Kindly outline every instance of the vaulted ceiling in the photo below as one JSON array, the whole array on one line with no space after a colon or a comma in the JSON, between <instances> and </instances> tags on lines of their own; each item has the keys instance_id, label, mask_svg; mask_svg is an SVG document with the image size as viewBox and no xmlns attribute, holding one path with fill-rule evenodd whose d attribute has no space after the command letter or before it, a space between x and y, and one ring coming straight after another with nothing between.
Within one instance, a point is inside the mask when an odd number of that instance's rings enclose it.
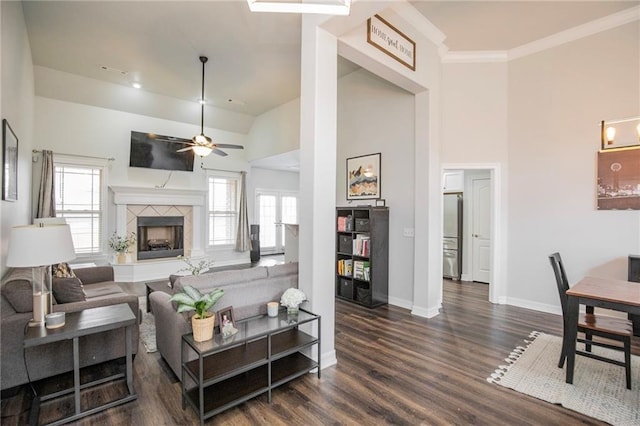
<instances>
[{"instance_id":1,"label":"vaulted ceiling","mask_svg":"<svg viewBox=\"0 0 640 426\"><path fill-rule=\"evenodd\" d=\"M197 56L207 55L206 101L211 105L252 116L256 116L299 96L300 78L300 48L301 16L285 14L250 13L245 0L184 2L180 1L28 1L22 2L34 65L94 79L124 85L139 82L145 91L194 102L199 99L201 65ZM409 1L412 5L446 35L445 43L450 50L507 50L638 5L639 1ZM348 73L357 67L346 61L340 61L339 74Z\"/></svg>"}]
</instances>

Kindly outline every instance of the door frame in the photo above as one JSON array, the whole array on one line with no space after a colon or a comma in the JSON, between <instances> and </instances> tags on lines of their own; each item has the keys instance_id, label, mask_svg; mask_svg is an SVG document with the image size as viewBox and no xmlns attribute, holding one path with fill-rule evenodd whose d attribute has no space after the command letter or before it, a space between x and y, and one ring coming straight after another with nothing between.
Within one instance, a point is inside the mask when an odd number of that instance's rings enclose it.
<instances>
[{"instance_id":1,"label":"door frame","mask_svg":"<svg viewBox=\"0 0 640 426\"><path fill-rule=\"evenodd\" d=\"M501 164L497 163L443 163L441 166L441 177L443 172L450 170L488 170L490 174L492 194L491 211L491 239L492 243L491 250L491 266L489 290L489 300L491 303L502 304L506 304L506 290L505 286L506 268L506 252L504 249L506 246L507 225L504 218L506 210L504 203L505 195L505 189L502 180L502 175ZM441 266L443 260L440 252L438 261ZM441 209L443 204L441 199Z\"/></svg>"},{"instance_id":2,"label":"door frame","mask_svg":"<svg viewBox=\"0 0 640 426\"><path fill-rule=\"evenodd\" d=\"M276 220L281 221L282 219L282 213L281 196L293 196L298 200L296 204L296 215L299 223L299 191L278 189L256 188L254 191L254 217L256 218L255 222L259 224L260 215L259 214L259 195L272 195L277 198L276 205ZM263 254L281 254L279 250L281 247L284 254L285 246L284 236L280 248L277 244L278 236L278 230L282 228L283 225L276 225L276 245L273 250L268 250Z\"/></svg>"}]
</instances>

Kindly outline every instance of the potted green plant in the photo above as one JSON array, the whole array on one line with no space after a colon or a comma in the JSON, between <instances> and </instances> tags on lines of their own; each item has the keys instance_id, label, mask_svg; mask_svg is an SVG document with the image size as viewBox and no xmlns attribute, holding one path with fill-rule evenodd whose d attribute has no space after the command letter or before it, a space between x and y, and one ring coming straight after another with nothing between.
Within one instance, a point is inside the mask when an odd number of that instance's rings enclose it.
<instances>
[{"instance_id":1,"label":"potted green plant","mask_svg":"<svg viewBox=\"0 0 640 426\"><path fill-rule=\"evenodd\" d=\"M125 263L127 253L130 247L136 244L136 234L132 232L128 234L123 237L114 232L110 238L108 242L109 246L113 251L117 253L118 257L118 263Z\"/></svg>"},{"instance_id":2,"label":"potted green plant","mask_svg":"<svg viewBox=\"0 0 640 426\"><path fill-rule=\"evenodd\" d=\"M178 304L177 313L195 311L191 319L194 339L197 343L209 340L213 337L213 332L215 324L215 315L209 311L223 295L225 291L216 288L209 293L203 294L197 289L191 286L184 286L182 290L174 294L169 300L174 301Z\"/></svg>"}]
</instances>

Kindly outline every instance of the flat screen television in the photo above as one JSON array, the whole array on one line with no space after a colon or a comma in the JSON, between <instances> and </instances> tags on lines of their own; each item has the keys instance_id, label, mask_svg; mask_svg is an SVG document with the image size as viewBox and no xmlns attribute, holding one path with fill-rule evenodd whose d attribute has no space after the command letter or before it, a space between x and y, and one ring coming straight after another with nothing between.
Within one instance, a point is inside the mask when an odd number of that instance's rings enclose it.
<instances>
[{"instance_id":1,"label":"flat screen television","mask_svg":"<svg viewBox=\"0 0 640 426\"><path fill-rule=\"evenodd\" d=\"M135 167L184 171L193 171L194 163L194 153L192 149L182 152L176 152L181 149L190 147L190 140L174 137L142 132L131 131L130 158L130 167Z\"/></svg>"}]
</instances>

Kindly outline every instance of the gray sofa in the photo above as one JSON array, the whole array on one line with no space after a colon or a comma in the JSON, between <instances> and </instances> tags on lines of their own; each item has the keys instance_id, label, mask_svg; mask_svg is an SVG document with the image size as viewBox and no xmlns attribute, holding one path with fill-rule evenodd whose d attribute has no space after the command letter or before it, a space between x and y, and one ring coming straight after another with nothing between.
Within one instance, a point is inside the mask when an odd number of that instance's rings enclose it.
<instances>
[{"instance_id":1,"label":"gray sofa","mask_svg":"<svg viewBox=\"0 0 640 426\"><path fill-rule=\"evenodd\" d=\"M286 289L298 286L298 263L288 263L269 267L257 267L245 269L221 271L194 276L177 277L173 283L173 291L180 291L186 284L196 288L203 292L209 292L215 288L220 288L225 291L224 295L216 304L213 309L218 310L229 306L233 306L235 321L261 314L266 314L266 303L272 301L279 301L281 296ZM177 314L175 305L169 300L171 296L166 293L158 291L150 295L151 308L155 318L157 347L161 355L169 365L179 379L181 375L181 336L191 332L191 326L185 314Z\"/></svg>"},{"instance_id":2,"label":"gray sofa","mask_svg":"<svg viewBox=\"0 0 640 426\"><path fill-rule=\"evenodd\" d=\"M73 370L72 341L59 342L23 350L24 329L32 318L32 295L31 272L29 268L17 268L8 272L0 288L1 368L1 387L3 391L29 382L29 378L34 381ZM91 308L124 303L128 303L135 315L140 319L140 315L137 296L126 293L114 281L113 267L101 266L72 270L84 285L87 300L53 304L53 311L75 312ZM125 356L124 334L122 330L113 330L80 338L80 366L85 367ZM137 354L138 342L138 330L136 326L132 334L133 352ZM59 284L68 278L54 278L54 288Z\"/></svg>"}]
</instances>

